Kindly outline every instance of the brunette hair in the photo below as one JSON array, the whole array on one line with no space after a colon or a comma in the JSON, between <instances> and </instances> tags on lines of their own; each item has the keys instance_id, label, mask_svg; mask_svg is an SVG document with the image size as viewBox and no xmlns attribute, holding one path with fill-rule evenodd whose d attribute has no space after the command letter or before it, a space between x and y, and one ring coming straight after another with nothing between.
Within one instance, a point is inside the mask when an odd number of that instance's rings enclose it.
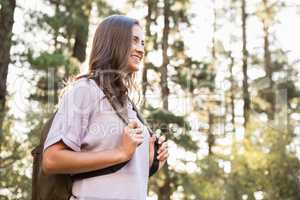
<instances>
[{"instance_id":1,"label":"brunette hair","mask_svg":"<svg viewBox=\"0 0 300 200\"><path fill-rule=\"evenodd\" d=\"M128 60L130 55L132 36L132 27L140 24L137 20L126 16L114 15L103 20L98 26L93 39L92 49L90 55L88 77L94 79L108 98L116 100L123 106L126 101L129 89L132 89L134 83L135 73L128 70Z\"/></svg>"}]
</instances>

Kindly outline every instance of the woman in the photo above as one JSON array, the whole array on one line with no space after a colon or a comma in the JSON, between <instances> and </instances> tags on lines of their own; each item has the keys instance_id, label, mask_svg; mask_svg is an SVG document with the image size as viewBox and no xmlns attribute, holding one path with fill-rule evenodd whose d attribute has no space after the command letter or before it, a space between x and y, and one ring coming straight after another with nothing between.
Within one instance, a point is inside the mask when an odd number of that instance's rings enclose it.
<instances>
[{"instance_id":1,"label":"woman","mask_svg":"<svg viewBox=\"0 0 300 200\"><path fill-rule=\"evenodd\" d=\"M133 86L135 74L139 69L139 65L144 55L144 38L142 28L137 20L123 16L112 16L105 19L98 27L95 34L90 58L88 75L81 77L71 85L63 95L60 101L58 110L56 114L44 145L42 166L45 173L51 174L60 173L76 174L105 168L129 160L128 164L115 173L78 180L73 183L71 199L101 199L110 200L114 199L139 200L146 199L149 169L153 160L153 147L155 136L150 137L149 133L138 118L127 96L128 92ZM163 166L168 156L167 144L164 138L160 136L159 140L160 146L158 151L159 169ZM115 107L128 117L131 123L125 124L115 112Z\"/></svg>"}]
</instances>

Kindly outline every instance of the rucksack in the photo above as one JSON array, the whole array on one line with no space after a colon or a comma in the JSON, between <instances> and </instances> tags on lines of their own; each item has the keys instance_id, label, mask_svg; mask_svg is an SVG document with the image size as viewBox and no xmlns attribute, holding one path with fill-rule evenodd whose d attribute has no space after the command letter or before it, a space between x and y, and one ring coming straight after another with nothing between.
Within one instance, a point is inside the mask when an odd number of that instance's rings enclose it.
<instances>
[{"instance_id":1,"label":"rucksack","mask_svg":"<svg viewBox=\"0 0 300 200\"><path fill-rule=\"evenodd\" d=\"M35 147L32 151L33 160L32 181L32 200L68 200L72 195L72 185L74 180L76 180L109 174L117 171L127 164L129 161L124 162L113 166L102 169L73 175L65 174L52 174L48 175L43 172L42 167L43 146L46 139L56 112L55 112L45 125L41 133L40 141L39 145ZM154 160L149 172L149 176L154 175L158 169L159 163L157 156L158 155L157 151L159 147L158 140L156 140L154 146ZM134 103L128 98L137 114L137 116L142 123L146 126L151 136L152 136L153 132L137 109ZM128 122L115 106L111 105L115 110L117 115L125 122Z\"/></svg>"}]
</instances>

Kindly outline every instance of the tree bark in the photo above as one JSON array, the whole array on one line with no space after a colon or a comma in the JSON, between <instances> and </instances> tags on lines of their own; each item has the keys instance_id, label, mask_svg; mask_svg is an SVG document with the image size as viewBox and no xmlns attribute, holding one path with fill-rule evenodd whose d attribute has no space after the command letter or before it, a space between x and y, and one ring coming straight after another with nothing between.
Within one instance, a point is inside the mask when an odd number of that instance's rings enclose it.
<instances>
[{"instance_id":1,"label":"tree bark","mask_svg":"<svg viewBox=\"0 0 300 200\"><path fill-rule=\"evenodd\" d=\"M0 142L2 141L3 123L6 112L6 105L7 83L8 68L10 61L10 51L12 43L12 29L14 22L14 12L16 5L16 1L14 0L1 0L0 21L0 74L0 127Z\"/></svg>"},{"instance_id":2,"label":"tree bark","mask_svg":"<svg viewBox=\"0 0 300 200\"><path fill-rule=\"evenodd\" d=\"M89 26L89 19L91 11L92 6L91 1L80 1L82 2L80 15L81 19L85 21L85 23L81 24L85 26L84 27L78 26L76 30L75 37L75 42L73 48L73 57L77 58L81 63L85 61L86 57L86 52L88 36Z\"/></svg>"},{"instance_id":3,"label":"tree bark","mask_svg":"<svg viewBox=\"0 0 300 200\"><path fill-rule=\"evenodd\" d=\"M208 145L208 156L212 156L213 155L213 151L212 149L215 143L215 137L213 133L213 117L214 117L210 110L208 110L208 122L209 126L208 133L207 141Z\"/></svg>"},{"instance_id":4,"label":"tree bark","mask_svg":"<svg viewBox=\"0 0 300 200\"><path fill-rule=\"evenodd\" d=\"M146 93L148 85L148 80L147 73L149 64L147 58L148 53L148 49L145 49L145 57L144 55L145 61L142 73L142 91L143 99L142 108L144 109L146 105ZM152 13L152 9L153 2L152 4L151 0L147 0L147 2L146 2L148 10L147 9L146 24L145 30L146 32L146 40L151 37L151 33L150 28L152 21L151 17Z\"/></svg>"},{"instance_id":5,"label":"tree bark","mask_svg":"<svg viewBox=\"0 0 300 200\"><path fill-rule=\"evenodd\" d=\"M242 0L242 4L241 7L242 13L241 17L242 21L242 40L243 46L242 44L243 60L242 68L243 72L243 98L244 104L243 108L244 124L245 129L246 127L249 119L250 105L250 97L248 87L248 76L247 72L248 66L248 58L247 43L246 26L247 28L246 20L247 22L246 4L246 0Z\"/></svg>"},{"instance_id":6,"label":"tree bark","mask_svg":"<svg viewBox=\"0 0 300 200\"><path fill-rule=\"evenodd\" d=\"M169 19L170 15L170 4L169 0L164 0L164 6L163 10L164 20L163 37L162 40L162 57L163 61L162 65L160 69L161 77L160 83L161 87L161 95L163 103L163 109L167 110L169 109L168 100L169 93L169 89L167 84L168 70L167 68L169 63L169 59L167 53L169 46L168 41L170 29L170 23ZM172 182L168 169L168 164L166 163L162 171L163 171L165 179L164 180L163 186L159 189L158 199L161 200L170 200L171 198L171 182Z\"/></svg>"},{"instance_id":7,"label":"tree bark","mask_svg":"<svg viewBox=\"0 0 300 200\"><path fill-rule=\"evenodd\" d=\"M160 69L161 75L161 81L160 79L162 98L163 104L163 108L166 110L168 110L168 101L169 91L167 79L168 76L167 69L169 63L169 59L167 53L169 46L168 42L170 29L169 21L170 13L170 5L169 0L164 0L164 11L163 9L164 15L164 26L163 30L162 47L162 57L163 61L162 65Z\"/></svg>"},{"instance_id":8,"label":"tree bark","mask_svg":"<svg viewBox=\"0 0 300 200\"><path fill-rule=\"evenodd\" d=\"M216 57L216 37L215 37L217 29L217 12L215 2L215 0L213 0L213 6L214 4L213 11L214 18L213 25L213 30L212 45L212 50L211 54L212 52L213 63L215 63Z\"/></svg>"},{"instance_id":9,"label":"tree bark","mask_svg":"<svg viewBox=\"0 0 300 200\"><path fill-rule=\"evenodd\" d=\"M234 78L232 68L233 70L234 62L234 56L233 58L230 51L229 58L230 56L230 69L229 67L230 73L230 84L231 82L230 91L230 97L231 113L231 122L233 126L233 131L232 129L233 135L235 135L235 106L234 101L235 103L235 97L234 92L235 94L234 87ZM234 140L233 142L235 142Z\"/></svg>"},{"instance_id":10,"label":"tree bark","mask_svg":"<svg viewBox=\"0 0 300 200\"><path fill-rule=\"evenodd\" d=\"M235 155L237 153L236 142L236 132L235 115L235 85L234 81L233 68L235 61L234 57L232 56L232 52L229 52L228 55L230 59L229 71L230 73L230 98L231 116L231 123L233 127L231 133L232 131L232 153Z\"/></svg>"},{"instance_id":11,"label":"tree bark","mask_svg":"<svg viewBox=\"0 0 300 200\"><path fill-rule=\"evenodd\" d=\"M270 37L269 30L269 25L265 18L262 21L263 26L264 38L264 66L267 78L269 79L269 84L270 82L269 88L271 89L271 93L270 94L272 95L271 102L269 102L271 106L271 108L269 116L272 121L273 119L276 111L275 102L275 95L273 91L274 89L273 73L272 68L272 63L270 50L269 35ZM264 11L268 16L268 0L263 0Z\"/></svg>"},{"instance_id":12,"label":"tree bark","mask_svg":"<svg viewBox=\"0 0 300 200\"><path fill-rule=\"evenodd\" d=\"M210 73L211 73L215 70L217 58L216 51L216 40L217 22L217 12L215 0L213 0L213 13L214 17L213 21L213 25L212 44L211 54L212 58L212 64L210 69ZM214 116L208 104L208 134L207 138L208 148L208 155L211 156L213 155L213 150L212 152L213 147L215 144L215 137L213 132L213 128L214 122L213 123ZM214 96L214 89L210 87L210 94L208 94ZM209 99L211 99L210 97Z\"/></svg>"}]
</instances>

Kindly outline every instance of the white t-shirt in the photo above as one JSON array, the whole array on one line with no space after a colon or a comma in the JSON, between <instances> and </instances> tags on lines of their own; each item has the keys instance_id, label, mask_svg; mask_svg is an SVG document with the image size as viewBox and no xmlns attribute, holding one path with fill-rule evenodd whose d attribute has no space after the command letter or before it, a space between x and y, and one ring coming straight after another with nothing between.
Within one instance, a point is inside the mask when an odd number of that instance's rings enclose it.
<instances>
[{"instance_id":1,"label":"white t-shirt","mask_svg":"<svg viewBox=\"0 0 300 200\"><path fill-rule=\"evenodd\" d=\"M74 83L65 93L60 100L58 111L54 119L44 146L44 150L51 145L61 140L69 147L75 151L100 151L117 148L121 139L122 132L125 125L115 112L102 91L97 85L95 81L82 78ZM143 127L144 141L137 149L129 163L115 173L106 175L89 178L80 180L76 180L73 184L72 192L75 197L71 197L71 199L92 200L145 200L147 195L149 168L149 133L146 127L144 127L137 117L136 113L129 101L128 106L128 116L130 120L135 120Z\"/></svg>"}]
</instances>

